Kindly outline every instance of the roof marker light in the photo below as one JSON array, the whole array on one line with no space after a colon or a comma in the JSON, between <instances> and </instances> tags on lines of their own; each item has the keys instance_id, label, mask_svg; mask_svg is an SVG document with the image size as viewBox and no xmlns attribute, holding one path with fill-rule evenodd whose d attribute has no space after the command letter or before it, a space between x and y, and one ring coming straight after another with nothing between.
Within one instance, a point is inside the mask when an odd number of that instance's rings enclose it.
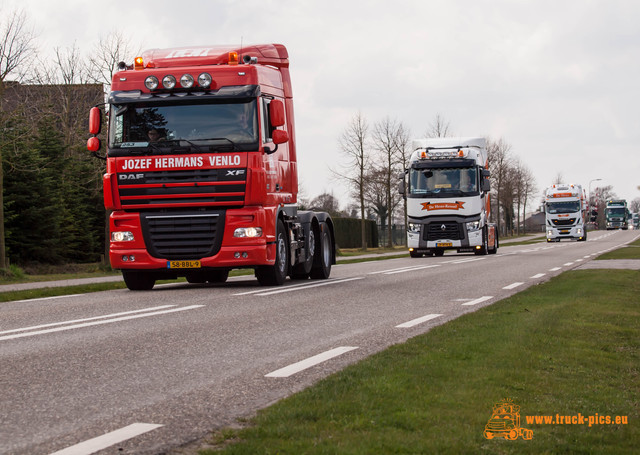
<instances>
[{"instance_id":1,"label":"roof marker light","mask_svg":"<svg viewBox=\"0 0 640 455\"><path fill-rule=\"evenodd\" d=\"M144 65L143 58L141 57L136 57L134 61L134 66L135 70L140 70L144 69Z\"/></svg>"},{"instance_id":2,"label":"roof marker light","mask_svg":"<svg viewBox=\"0 0 640 455\"><path fill-rule=\"evenodd\" d=\"M234 51L230 52L229 53L229 57L228 64L231 65L237 65L238 63L238 53Z\"/></svg>"}]
</instances>

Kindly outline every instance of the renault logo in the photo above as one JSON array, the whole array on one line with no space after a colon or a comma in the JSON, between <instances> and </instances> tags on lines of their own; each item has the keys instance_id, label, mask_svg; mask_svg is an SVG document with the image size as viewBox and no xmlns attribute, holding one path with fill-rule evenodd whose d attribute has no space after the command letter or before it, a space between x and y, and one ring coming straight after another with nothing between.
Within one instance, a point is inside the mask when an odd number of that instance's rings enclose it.
<instances>
[{"instance_id":1,"label":"renault logo","mask_svg":"<svg viewBox=\"0 0 640 455\"><path fill-rule=\"evenodd\" d=\"M444 224L442 225L440 226L442 227L440 227L442 231L445 231L446 229L446 225Z\"/></svg>"}]
</instances>

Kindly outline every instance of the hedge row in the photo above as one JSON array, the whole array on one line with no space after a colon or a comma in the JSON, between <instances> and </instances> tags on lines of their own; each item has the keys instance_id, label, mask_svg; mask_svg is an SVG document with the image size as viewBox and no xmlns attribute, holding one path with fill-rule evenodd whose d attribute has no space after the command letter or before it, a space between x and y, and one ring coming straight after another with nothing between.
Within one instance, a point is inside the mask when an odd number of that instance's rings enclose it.
<instances>
[{"instance_id":1,"label":"hedge row","mask_svg":"<svg viewBox=\"0 0 640 455\"><path fill-rule=\"evenodd\" d=\"M361 240L361 220L356 218L333 218L337 248L358 248L362 247ZM367 247L372 248L378 247L378 230L375 221L371 220L365 220L365 227Z\"/></svg>"}]
</instances>

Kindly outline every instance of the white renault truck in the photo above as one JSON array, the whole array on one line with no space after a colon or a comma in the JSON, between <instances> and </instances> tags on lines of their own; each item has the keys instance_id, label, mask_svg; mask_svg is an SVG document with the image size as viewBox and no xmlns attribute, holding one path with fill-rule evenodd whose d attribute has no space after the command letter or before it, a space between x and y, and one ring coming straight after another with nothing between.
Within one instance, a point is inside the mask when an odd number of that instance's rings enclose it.
<instances>
[{"instance_id":1,"label":"white renault truck","mask_svg":"<svg viewBox=\"0 0 640 455\"><path fill-rule=\"evenodd\" d=\"M422 139L413 141L413 151L406 172L407 180L403 177L400 191L407 199L408 224L407 229L407 243L411 257L434 256L442 256L446 250L455 250L459 252L473 252L477 254L496 254L499 244L497 230L495 224L489 222L490 208L490 173L488 169L488 155L485 139L480 137L452 138Z\"/></svg>"},{"instance_id":2,"label":"white renault truck","mask_svg":"<svg viewBox=\"0 0 640 455\"><path fill-rule=\"evenodd\" d=\"M587 237L586 227L588 210L588 205L585 192L581 185L575 184L555 184L546 189L545 196L545 212L546 232L547 242L558 242L562 239L568 239L580 241L586 241Z\"/></svg>"}]
</instances>

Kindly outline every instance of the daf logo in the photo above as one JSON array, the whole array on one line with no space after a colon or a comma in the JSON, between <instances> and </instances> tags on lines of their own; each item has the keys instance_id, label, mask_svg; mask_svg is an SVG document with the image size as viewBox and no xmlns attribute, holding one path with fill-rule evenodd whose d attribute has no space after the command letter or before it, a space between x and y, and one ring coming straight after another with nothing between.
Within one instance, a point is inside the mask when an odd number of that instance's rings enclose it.
<instances>
[{"instance_id":1,"label":"daf logo","mask_svg":"<svg viewBox=\"0 0 640 455\"><path fill-rule=\"evenodd\" d=\"M446 225L444 224L442 224L441 227L440 227L442 231L445 231L446 229Z\"/></svg>"},{"instance_id":2,"label":"daf logo","mask_svg":"<svg viewBox=\"0 0 640 455\"><path fill-rule=\"evenodd\" d=\"M227 170L227 172L226 176L239 176L244 174L245 170L243 169L239 169L235 170Z\"/></svg>"},{"instance_id":3,"label":"daf logo","mask_svg":"<svg viewBox=\"0 0 640 455\"><path fill-rule=\"evenodd\" d=\"M118 177L119 180L135 180L142 179L144 178L144 174L140 173L136 174L119 174Z\"/></svg>"}]
</instances>

